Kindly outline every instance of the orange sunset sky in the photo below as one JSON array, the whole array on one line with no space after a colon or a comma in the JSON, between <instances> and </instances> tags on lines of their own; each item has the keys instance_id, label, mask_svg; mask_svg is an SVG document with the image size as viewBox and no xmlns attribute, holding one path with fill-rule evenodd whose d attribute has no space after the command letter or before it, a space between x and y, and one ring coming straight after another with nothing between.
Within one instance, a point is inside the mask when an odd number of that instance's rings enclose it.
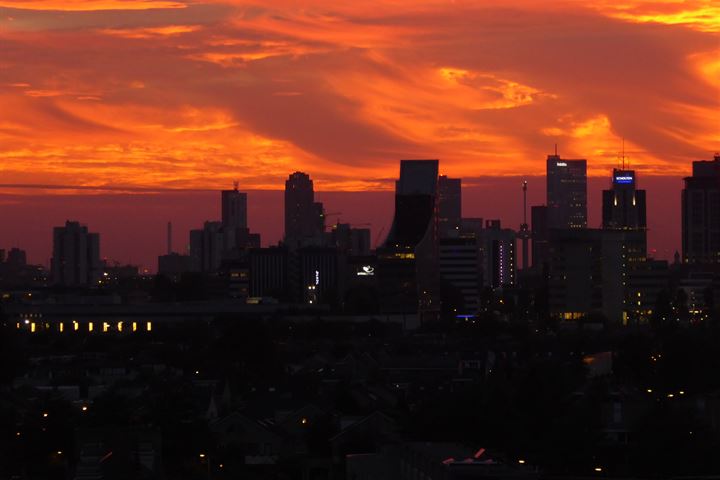
<instances>
[{"instance_id":1,"label":"orange sunset sky","mask_svg":"<svg viewBox=\"0 0 720 480\"><path fill-rule=\"evenodd\" d=\"M642 177L688 175L691 160L708 159L720 148L720 4L715 0L489 0L485 1L391 0L338 1L0 0L0 214L24 208L39 193L60 203L65 198L154 193L227 188L235 178L247 190L280 189L289 172L298 169L310 172L319 191L374 191L391 189L400 158L440 158L442 173L463 177L469 186L486 176L543 175L545 155L558 143L561 156L587 158L591 176L605 176L616 163L624 137L627 157ZM21 243L37 232L26 230L0 236L0 241ZM50 252L37 251L35 260L42 261Z\"/></svg>"}]
</instances>

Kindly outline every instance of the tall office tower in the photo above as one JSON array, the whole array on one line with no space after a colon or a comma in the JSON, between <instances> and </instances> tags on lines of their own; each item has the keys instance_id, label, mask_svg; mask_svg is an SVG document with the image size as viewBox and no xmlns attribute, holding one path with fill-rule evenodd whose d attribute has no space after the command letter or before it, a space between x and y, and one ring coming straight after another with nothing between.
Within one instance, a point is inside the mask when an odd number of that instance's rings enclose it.
<instances>
[{"instance_id":1,"label":"tall office tower","mask_svg":"<svg viewBox=\"0 0 720 480\"><path fill-rule=\"evenodd\" d=\"M602 224L604 230L623 230L626 234L625 254L629 264L645 261L647 255L646 222L646 190L636 190L636 176L634 170L613 169L611 190L603 190L602 197Z\"/></svg>"},{"instance_id":2,"label":"tall office tower","mask_svg":"<svg viewBox=\"0 0 720 480\"><path fill-rule=\"evenodd\" d=\"M289 274L289 253L287 249L283 247L271 247L269 248L261 248L250 250L249 255L249 274L250 278L249 293L250 297L271 297L283 301L290 301Z\"/></svg>"},{"instance_id":3,"label":"tall office tower","mask_svg":"<svg viewBox=\"0 0 720 480\"><path fill-rule=\"evenodd\" d=\"M562 159L556 154L547 156L547 189L548 229L576 229L587 228L587 170L586 160L568 160Z\"/></svg>"},{"instance_id":4,"label":"tall office tower","mask_svg":"<svg viewBox=\"0 0 720 480\"><path fill-rule=\"evenodd\" d=\"M369 255L371 247L370 229L366 228L353 228L351 224L337 222L331 229L327 236L327 244L348 255L353 256L359 256Z\"/></svg>"},{"instance_id":5,"label":"tall office tower","mask_svg":"<svg viewBox=\"0 0 720 480\"><path fill-rule=\"evenodd\" d=\"M625 308L627 312L629 323L646 323L652 320L653 312L657 309L659 297L670 289L670 269L668 261L648 259L628 270L627 277Z\"/></svg>"},{"instance_id":6,"label":"tall office tower","mask_svg":"<svg viewBox=\"0 0 720 480\"><path fill-rule=\"evenodd\" d=\"M439 312L438 286L439 282L437 259L437 221L436 217L438 170L438 160L401 160L400 177L396 182L395 207L393 222L385 242L378 250L378 288L382 295L381 306L385 311L404 312L419 312L424 316L432 316L432 312Z\"/></svg>"},{"instance_id":7,"label":"tall office tower","mask_svg":"<svg viewBox=\"0 0 720 480\"><path fill-rule=\"evenodd\" d=\"M527 190L528 182L524 180L522 184L523 198L523 221L518 231L518 239L520 239L522 248L522 270L527 270L529 267L529 252L528 245L531 233L527 221Z\"/></svg>"},{"instance_id":8,"label":"tall office tower","mask_svg":"<svg viewBox=\"0 0 720 480\"><path fill-rule=\"evenodd\" d=\"M15 247L14 247L9 250L7 255L7 259L6 261L8 265L15 266L19 267L27 265L27 258L26 251Z\"/></svg>"},{"instance_id":9,"label":"tall office tower","mask_svg":"<svg viewBox=\"0 0 720 480\"><path fill-rule=\"evenodd\" d=\"M555 229L550 232L550 258L549 263L548 298L550 314L558 320L573 321L585 318L594 313L602 313L610 322L617 323L626 322L627 312L625 305L626 283L626 273L623 248L625 241L625 232L618 230L584 229Z\"/></svg>"},{"instance_id":10,"label":"tall office tower","mask_svg":"<svg viewBox=\"0 0 720 480\"><path fill-rule=\"evenodd\" d=\"M478 244L479 239L471 232L462 232L458 238L440 238L439 243L439 271L442 278L449 286L454 289L462 300L462 304L457 312L459 314L474 314L478 311L480 292L482 281L481 251ZM443 299L443 304L448 300Z\"/></svg>"},{"instance_id":11,"label":"tall office tower","mask_svg":"<svg viewBox=\"0 0 720 480\"><path fill-rule=\"evenodd\" d=\"M290 292L293 299L306 304L336 304L344 297L346 276L344 275L345 271L346 259L345 255L334 248L328 247L305 247L297 250L290 256L289 272Z\"/></svg>"},{"instance_id":12,"label":"tall office tower","mask_svg":"<svg viewBox=\"0 0 720 480\"><path fill-rule=\"evenodd\" d=\"M438 233L440 238L457 237L460 226L462 213L461 212L461 179L449 178L443 175L438 178Z\"/></svg>"},{"instance_id":13,"label":"tall office tower","mask_svg":"<svg viewBox=\"0 0 720 480\"><path fill-rule=\"evenodd\" d=\"M233 190L224 190L221 192L222 212L222 223L223 227L242 228L247 228L247 193L239 192L237 182L235 182Z\"/></svg>"},{"instance_id":14,"label":"tall office tower","mask_svg":"<svg viewBox=\"0 0 720 480\"><path fill-rule=\"evenodd\" d=\"M715 264L720 263L720 154L716 154L712 161L693 161L693 176L684 178L685 186L682 192L682 243L683 259L684 263L701 264Z\"/></svg>"},{"instance_id":15,"label":"tall office tower","mask_svg":"<svg viewBox=\"0 0 720 480\"><path fill-rule=\"evenodd\" d=\"M223 258L236 260L242 257L247 248L259 248L260 244L259 234L251 234L248 227L247 202L247 193L239 192L237 182L235 182L233 190L225 190L221 192L222 212L222 232L224 237Z\"/></svg>"},{"instance_id":16,"label":"tall office tower","mask_svg":"<svg viewBox=\"0 0 720 480\"><path fill-rule=\"evenodd\" d=\"M531 227L532 249L532 264L534 268L543 268L547 263L549 259L549 233L547 215L548 210L546 206L531 206Z\"/></svg>"},{"instance_id":17,"label":"tall office tower","mask_svg":"<svg viewBox=\"0 0 720 480\"><path fill-rule=\"evenodd\" d=\"M190 265L191 271L196 272L214 273L218 271L222 261L225 250L225 237L221 222L204 222L203 229L190 230Z\"/></svg>"},{"instance_id":18,"label":"tall office tower","mask_svg":"<svg viewBox=\"0 0 720 480\"><path fill-rule=\"evenodd\" d=\"M485 261L487 260L484 230L484 222L482 218L461 218L457 237L443 238L439 239L439 270L441 278L445 283L444 289L446 293L449 287L455 290L455 294L462 298L462 308L458 307L457 314L476 314L479 308L480 294L482 289L485 271ZM455 299L449 299L443 298L443 306L448 302L458 304L456 295Z\"/></svg>"},{"instance_id":19,"label":"tall office tower","mask_svg":"<svg viewBox=\"0 0 720 480\"><path fill-rule=\"evenodd\" d=\"M53 283L58 285L69 286L86 286L94 283L99 279L101 266L99 234L88 232L88 228L75 221L66 221L65 227L54 227L53 232L53 253L51 264Z\"/></svg>"},{"instance_id":20,"label":"tall office tower","mask_svg":"<svg viewBox=\"0 0 720 480\"><path fill-rule=\"evenodd\" d=\"M304 246L318 246L322 244L325 226L323 204L314 201L314 195L313 182L308 175L302 172L293 172L285 182L285 244L292 249Z\"/></svg>"},{"instance_id":21,"label":"tall office tower","mask_svg":"<svg viewBox=\"0 0 720 480\"><path fill-rule=\"evenodd\" d=\"M515 284L516 262L515 247L517 234L514 230L501 228L501 220L486 220L485 227L482 232L484 256L483 261L483 281L485 285L495 288L510 286Z\"/></svg>"}]
</instances>

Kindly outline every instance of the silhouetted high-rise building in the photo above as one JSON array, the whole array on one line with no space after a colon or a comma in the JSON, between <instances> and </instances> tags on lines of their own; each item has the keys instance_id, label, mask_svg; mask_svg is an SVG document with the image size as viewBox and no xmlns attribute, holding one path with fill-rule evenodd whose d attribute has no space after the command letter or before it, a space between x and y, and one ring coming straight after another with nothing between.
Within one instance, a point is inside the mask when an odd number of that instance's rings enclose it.
<instances>
[{"instance_id":1,"label":"silhouetted high-rise building","mask_svg":"<svg viewBox=\"0 0 720 480\"><path fill-rule=\"evenodd\" d=\"M621 230L625 232L626 244L626 258L630 264L644 261L647 255L646 224L646 191L636 189L636 171L630 170L613 169L611 189L602 191L602 221L603 229L610 230Z\"/></svg>"},{"instance_id":2,"label":"silhouetted high-rise building","mask_svg":"<svg viewBox=\"0 0 720 480\"><path fill-rule=\"evenodd\" d=\"M247 215L247 193L237 191L239 190L236 182L233 190L224 190L221 192L222 212L222 223L223 227L244 228L248 228Z\"/></svg>"},{"instance_id":3,"label":"silhouetted high-rise building","mask_svg":"<svg viewBox=\"0 0 720 480\"><path fill-rule=\"evenodd\" d=\"M683 261L691 264L704 263L716 264L720 262L720 155L716 154L712 161L693 161L693 176L684 178L685 186L682 192L682 241Z\"/></svg>"},{"instance_id":4,"label":"silhouetted high-rise building","mask_svg":"<svg viewBox=\"0 0 720 480\"><path fill-rule=\"evenodd\" d=\"M64 227L55 227L53 231L53 253L51 264L53 283L58 285L69 286L86 286L94 283L99 279L101 266L100 257L100 245L99 234L88 232L88 228L75 221L67 221Z\"/></svg>"},{"instance_id":5,"label":"silhouetted high-rise building","mask_svg":"<svg viewBox=\"0 0 720 480\"><path fill-rule=\"evenodd\" d=\"M287 248L274 247L268 248L254 249L249 252L249 270L250 280L249 293L251 297L270 297L280 300L285 301L289 300L288 272L289 266L289 254Z\"/></svg>"},{"instance_id":6,"label":"silhouetted high-rise building","mask_svg":"<svg viewBox=\"0 0 720 480\"><path fill-rule=\"evenodd\" d=\"M217 272L221 264L225 247L225 239L221 222L204 222L203 229L190 230L190 265L191 271L208 273L213 272Z\"/></svg>"},{"instance_id":7,"label":"silhouetted high-rise building","mask_svg":"<svg viewBox=\"0 0 720 480\"><path fill-rule=\"evenodd\" d=\"M426 312L439 310L438 291L439 281L437 259L437 224L436 213L438 170L438 160L401 160L400 177L396 183L395 202L395 211L392 225L385 243L378 250L378 288L382 296L382 308L388 311L415 311Z\"/></svg>"},{"instance_id":8,"label":"silhouetted high-rise building","mask_svg":"<svg viewBox=\"0 0 720 480\"><path fill-rule=\"evenodd\" d=\"M369 255L371 247L370 229L366 228L353 228L351 224L339 223L333 225L327 236L328 238L327 244L348 255Z\"/></svg>"},{"instance_id":9,"label":"silhouetted high-rise building","mask_svg":"<svg viewBox=\"0 0 720 480\"><path fill-rule=\"evenodd\" d=\"M627 312L629 323L645 323L650 321L658 306L658 301L664 293L669 292L670 278L670 269L667 261L661 260L646 259L646 261L638 263L628 270L626 277L626 293L625 308Z\"/></svg>"},{"instance_id":10,"label":"silhouetted high-rise building","mask_svg":"<svg viewBox=\"0 0 720 480\"><path fill-rule=\"evenodd\" d=\"M485 285L495 288L510 286L515 284L516 264L516 256L515 252L516 238L516 232L511 229L502 229L500 220L486 220L485 227L482 232L484 256L483 263L483 281Z\"/></svg>"},{"instance_id":11,"label":"silhouetted high-rise building","mask_svg":"<svg viewBox=\"0 0 720 480\"><path fill-rule=\"evenodd\" d=\"M260 235L251 233L247 224L247 194L239 191L235 182L233 190L222 190L221 195L221 221L206 221L201 229L190 230L190 249L189 256L190 270L195 272L218 273L223 261L231 261L234 269L244 260L249 248L260 248ZM170 254L163 261L168 268L182 267L185 259L176 258Z\"/></svg>"},{"instance_id":12,"label":"silhouetted high-rise building","mask_svg":"<svg viewBox=\"0 0 720 480\"><path fill-rule=\"evenodd\" d=\"M295 300L307 304L335 304L340 301L343 296L345 288L345 255L334 248L326 247L306 247L296 250L290 258L291 264L290 277L292 293Z\"/></svg>"},{"instance_id":13,"label":"silhouetted high-rise building","mask_svg":"<svg viewBox=\"0 0 720 480\"><path fill-rule=\"evenodd\" d=\"M479 239L471 232L465 235L462 234L456 238L441 238L439 246L439 269L442 279L445 283L443 290L454 289L456 296L462 300L457 314L475 314L478 310L480 290L482 280L481 251L478 244ZM443 299L444 304L448 299ZM456 299L455 306L458 303Z\"/></svg>"},{"instance_id":14,"label":"silhouetted high-rise building","mask_svg":"<svg viewBox=\"0 0 720 480\"><path fill-rule=\"evenodd\" d=\"M555 229L550 231L549 290L549 307L551 315L559 320L572 321L586 318L592 314L602 314L611 322L620 324L626 317L625 303L626 293L626 273L623 251L625 241L625 233L621 231L594 229Z\"/></svg>"},{"instance_id":15,"label":"silhouetted high-rise building","mask_svg":"<svg viewBox=\"0 0 720 480\"><path fill-rule=\"evenodd\" d=\"M456 237L460 228L462 213L461 179L457 178L449 178L443 175L438 178L438 232L440 238Z\"/></svg>"},{"instance_id":16,"label":"silhouetted high-rise building","mask_svg":"<svg viewBox=\"0 0 720 480\"><path fill-rule=\"evenodd\" d=\"M547 156L547 223L549 229L572 229L587 228L587 170L586 160L566 160L556 154Z\"/></svg>"},{"instance_id":17,"label":"silhouetted high-rise building","mask_svg":"<svg viewBox=\"0 0 720 480\"><path fill-rule=\"evenodd\" d=\"M27 265L27 258L26 251L18 248L12 247L7 254L7 260L8 265L19 267Z\"/></svg>"},{"instance_id":18,"label":"silhouetted high-rise building","mask_svg":"<svg viewBox=\"0 0 720 480\"><path fill-rule=\"evenodd\" d=\"M541 268L546 265L549 259L549 232L547 220L547 214L548 210L545 205L531 207L531 228L532 250L532 265L536 268Z\"/></svg>"},{"instance_id":19,"label":"silhouetted high-rise building","mask_svg":"<svg viewBox=\"0 0 720 480\"><path fill-rule=\"evenodd\" d=\"M224 246L222 255L224 259L237 259L242 257L242 252L249 248L260 248L260 235L251 233L248 227L248 217L247 210L248 200L247 193L239 192L237 186L236 182L233 190L225 190L221 192L222 212L222 221L221 219Z\"/></svg>"},{"instance_id":20,"label":"silhouetted high-rise building","mask_svg":"<svg viewBox=\"0 0 720 480\"><path fill-rule=\"evenodd\" d=\"M285 199L284 203L285 213L285 244L291 248L296 248L304 246L321 246L323 239L325 226L323 204L314 201L314 195L313 182L308 175L302 172L293 172L285 182Z\"/></svg>"}]
</instances>

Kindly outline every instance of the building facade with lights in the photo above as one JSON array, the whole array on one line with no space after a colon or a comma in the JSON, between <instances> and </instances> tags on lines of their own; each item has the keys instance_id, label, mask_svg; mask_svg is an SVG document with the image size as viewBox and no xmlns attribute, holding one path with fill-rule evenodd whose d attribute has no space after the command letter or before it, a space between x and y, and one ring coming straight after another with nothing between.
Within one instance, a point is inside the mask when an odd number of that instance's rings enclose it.
<instances>
[{"instance_id":1,"label":"building facade with lights","mask_svg":"<svg viewBox=\"0 0 720 480\"><path fill-rule=\"evenodd\" d=\"M438 216L438 234L439 238L446 238L455 236L461 225L462 209L461 179L457 178L450 178L441 174L438 180L438 204L437 208Z\"/></svg>"},{"instance_id":2,"label":"building facade with lights","mask_svg":"<svg viewBox=\"0 0 720 480\"><path fill-rule=\"evenodd\" d=\"M438 160L401 160L400 177L396 182L394 219L387 238L382 246L377 249L378 262L377 271L382 310L390 312L426 312L428 316L432 316L432 312L439 312L439 291L437 215L438 175Z\"/></svg>"},{"instance_id":3,"label":"building facade with lights","mask_svg":"<svg viewBox=\"0 0 720 480\"><path fill-rule=\"evenodd\" d=\"M693 176L684 178L685 186L682 192L682 257L684 263L695 264L720 264L720 155L716 154L712 161L693 161Z\"/></svg>"},{"instance_id":4,"label":"building facade with lights","mask_svg":"<svg viewBox=\"0 0 720 480\"><path fill-rule=\"evenodd\" d=\"M587 161L583 159L570 160L562 159L558 154L547 156L546 165L547 197L547 224L549 229L580 229L587 228Z\"/></svg>"},{"instance_id":5,"label":"building facade with lights","mask_svg":"<svg viewBox=\"0 0 720 480\"><path fill-rule=\"evenodd\" d=\"M632 265L646 260L647 248L646 191L637 189L637 179L635 170L613 169L611 184L611 189L602 191L602 227L606 230L617 230L625 232L627 262Z\"/></svg>"},{"instance_id":6,"label":"building facade with lights","mask_svg":"<svg viewBox=\"0 0 720 480\"><path fill-rule=\"evenodd\" d=\"M627 283L626 265L624 252L625 236L623 232L597 229L556 230L550 232L550 254L548 278L548 298L550 314L559 321L575 321L588 318L593 314L602 314L610 323L622 323L626 318L624 299Z\"/></svg>"}]
</instances>

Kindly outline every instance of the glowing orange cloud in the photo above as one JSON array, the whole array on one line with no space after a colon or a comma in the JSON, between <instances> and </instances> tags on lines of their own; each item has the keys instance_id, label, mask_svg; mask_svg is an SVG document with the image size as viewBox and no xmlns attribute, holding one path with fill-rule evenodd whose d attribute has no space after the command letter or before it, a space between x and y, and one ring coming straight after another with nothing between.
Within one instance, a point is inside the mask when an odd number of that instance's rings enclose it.
<instances>
[{"instance_id":1,"label":"glowing orange cloud","mask_svg":"<svg viewBox=\"0 0 720 480\"><path fill-rule=\"evenodd\" d=\"M691 0L687 1L669 0L660 1L656 0L637 0L633 2L587 2L590 6L615 18L640 23L655 23L671 25L680 25L708 32L720 32L720 6L715 0Z\"/></svg>"},{"instance_id":2,"label":"glowing orange cloud","mask_svg":"<svg viewBox=\"0 0 720 480\"><path fill-rule=\"evenodd\" d=\"M98 33L115 36L133 39L144 39L162 36L168 36L179 35L196 31L202 27L190 25L168 25L168 26L145 28L123 29L100 29Z\"/></svg>"},{"instance_id":3,"label":"glowing orange cloud","mask_svg":"<svg viewBox=\"0 0 720 480\"><path fill-rule=\"evenodd\" d=\"M245 188L279 189L289 170L309 170L321 190L390 190L399 158L440 158L443 172L461 176L542 174L545 156L558 142L562 156L589 158L591 175L605 175L616 163L623 140L631 163L645 174L684 174L691 159L705 158L720 147L718 6L708 1L542 2L516 0L499 2L379 1L336 4L327 0L269 2L252 6L238 1L191 2L156 0L0 0L0 110L0 166L6 183L90 186L117 185L131 189L216 188L238 178Z\"/></svg>"},{"instance_id":4,"label":"glowing orange cloud","mask_svg":"<svg viewBox=\"0 0 720 480\"><path fill-rule=\"evenodd\" d=\"M0 7L4 7L34 10L53 10L76 11L115 10L141 10L171 8L185 8L184 4L180 2L167 1L161 0L1 0Z\"/></svg>"}]
</instances>

